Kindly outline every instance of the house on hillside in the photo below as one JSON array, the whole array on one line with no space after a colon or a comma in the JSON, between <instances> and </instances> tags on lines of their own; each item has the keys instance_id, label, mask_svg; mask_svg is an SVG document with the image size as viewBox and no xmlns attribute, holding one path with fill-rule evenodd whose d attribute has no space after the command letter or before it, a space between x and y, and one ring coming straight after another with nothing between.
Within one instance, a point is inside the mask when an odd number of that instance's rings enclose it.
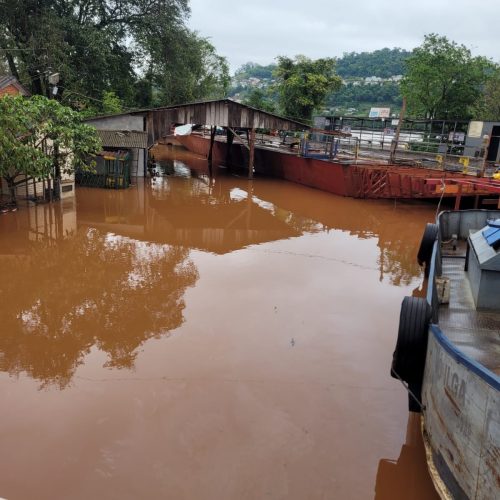
<instances>
[{"instance_id":1,"label":"house on hillside","mask_svg":"<svg viewBox=\"0 0 500 500\"><path fill-rule=\"evenodd\" d=\"M0 98L4 95L17 95L30 96L30 92L13 76L7 75L9 76L0 76Z\"/></svg>"}]
</instances>

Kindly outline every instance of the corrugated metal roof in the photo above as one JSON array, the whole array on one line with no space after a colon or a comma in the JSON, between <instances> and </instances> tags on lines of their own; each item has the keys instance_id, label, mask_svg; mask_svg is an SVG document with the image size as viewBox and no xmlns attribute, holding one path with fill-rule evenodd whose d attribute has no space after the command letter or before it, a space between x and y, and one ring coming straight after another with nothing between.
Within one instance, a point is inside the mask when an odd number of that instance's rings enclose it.
<instances>
[{"instance_id":1,"label":"corrugated metal roof","mask_svg":"<svg viewBox=\"0 0 500 500\"><path fill-rule=\"evenodd\" d=\"M280 121L289 123L298 126L300 130L311 129L310 125L305 124L295 119L285 117L266 111L247 105L229 98L225 98L223 99L215 99L198 101L154 108L138 110L137 113L148 111L174 110L176 109L217 104L227 104L234 105L240 108L250 110L260 114ZM222 126L224 124L217 124Z\"/></svg>"},{"instance_id":2,"label":"corrugated metal roof","mask_svg":"<svg viewBox=\"0 0 500 500\"><path fill-rule=\"evenodd\" d=\"M143 110L129 111L113 115L107 115L99 117L89 118L85 121L90 124L95 120L101 118L113 119L128 115L138 115L145 116L148 138L148 145L152 145L161 138L170 134L172 125L179 124L190 124L205 125L234 128L253 129L259 128L292 131L299 131L310 129L310 126L297 121L289 119L239 103L230 99L204 101ZM120 144L116 147L131 147Z\"/></svg>"},{"instance_id":3,"label":"corrugated metal roof","mask_svg":"<svg viewBox=\"0 0 500 500\"><path fill-rule=\"evenodd\" d=\"M102 130L96 130L103 144L103 147L128 148L136 148L147 149L147 132L139 131L124 131Z\"/></svg>"},{"instance_id":4,"label":"corrugated metal roof","mask_svg":"<svg viewBox=\"0 0 500 500\"><path fill-rule=\"evenodd\" d=\"M13 81L15 80L14 77L10 76L6 75L8 76L0 76L0 88L2 88L8 85Z\"/></svg>"},{"instance_id":5,"label":"corrugated metal roof","mask_svg":"<svg viewBox=\"0 0 500 500\"><path fill-rule=\"evenodd\" d=\"M147 108L134 110L130 110L120 113L115 114L99 115L89 118L84 121L88 122L103 118L109 118L130 115L150 115L151 113L163 111L173 111L182 110L183 108L204 107L217 104L222 104L234 106L234 107L247 110L283 123L291 124L292 127L288 126L287 129L295 130L300 130L311 129L310 125L305 124L299 121L281 116L243 104L228 98L223 99L199 101L155 108ZM225 123L218 123L215 125L225 126ZM201 123L200 121L199 125L207 125L210 123ZM239 124L232 124L232 126L239 126ZM246 126L240 125L244 128Z\"/></svg>"},{"instance_id":6,"label":"corrugated metal roof","mask_svg":"<svg viewBox=\"0 0 500 500\"><path fill-rule=\"evenodd\" d=\"M12 75L7 75L5 76L0 76L0 89L3 89L9 86L9 85L13 85L18 89L20 93L26 96L30 95L29 91Z\"/></svg>"}]
</instances>

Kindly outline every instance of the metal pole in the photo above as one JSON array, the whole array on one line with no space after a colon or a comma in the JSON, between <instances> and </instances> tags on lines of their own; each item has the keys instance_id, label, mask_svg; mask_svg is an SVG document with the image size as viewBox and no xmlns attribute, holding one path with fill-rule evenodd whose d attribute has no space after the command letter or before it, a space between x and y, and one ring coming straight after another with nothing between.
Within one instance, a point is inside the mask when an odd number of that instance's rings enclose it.
<instances>
[{"instance_id":1,"label":"metal pole","mask_svg":"<svg viewBox=\"0 0 500 500\"><path fill-rule=\"evenodd\" d=\"M402 123L403 122L406 110L406 97L403 97L402 107L401 110L396 131L395 136L391 144L390 163L394 163L395 159L396 150L398 145L400 134Z\"/></svg>"},{"instance_id":2,"label":"metal pole","mask_svg":"<svg viewBox=\"0 0 500 500\"><path fill-rule=\"evenodd\" d=\"M486 167L487 158L489 153L489 148L490 146L492 131L487 137L483 136L483 143L486 143L486 148L485 146L484 154L481 171L480 176L484 178Z\"/></svg>"}]
</instances>

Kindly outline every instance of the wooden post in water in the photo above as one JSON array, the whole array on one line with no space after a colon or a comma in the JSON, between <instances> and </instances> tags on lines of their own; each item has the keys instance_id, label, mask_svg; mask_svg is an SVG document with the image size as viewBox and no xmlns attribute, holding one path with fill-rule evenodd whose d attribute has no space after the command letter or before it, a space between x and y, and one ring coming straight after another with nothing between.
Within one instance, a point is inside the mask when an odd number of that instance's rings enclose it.
<instances>
[{"instance_id":1,"label":"wooden post in water","mask_svg":"<svg viewBox=\"0 0 500 500\"><path fill-rule=\"evenodd\" d=\"M215 126L210 128L210 144L209 151L207 159L210 162L212 162L213 148L215 137L216 128Z\"/></svg>"},{"instance_id":2,"label":"wooden post in water","mask_svg":"<svg viewBox=\"0 0 500 500\"><path fill-rule=\"evenodd\" d=\"M231 160L232 147L234 136L234 135L231 129L227 127L226 132L226 145L227 143L226 152L226 156L225 160L226 166L230 170Z\"/></svg>"},{"instance_id":3,"label":"wooden post in water","mask_svg":"<svg viewBox=\"0 0 500 500\"><path fill-rule=\"evenodd\" d=\"M216 127L217 126L213 126L212 128L211 126L210 141L210 146L208 155L207 159L208 161L209 175L212 176L212 167L213 147L215 139Z\"/></svg>"},{"instance_id":4,"label":"wooden post in water","mask_svg":"<svg viewBox=\"0 0 500 500\"><path fill-rule=\"evenodd\" d=\"M249 140L249 157L248 174L248 178L251 179L253 178L254 159L255 149L255 129L251 127L250 131Z\"/></svg>"}]
</instances>

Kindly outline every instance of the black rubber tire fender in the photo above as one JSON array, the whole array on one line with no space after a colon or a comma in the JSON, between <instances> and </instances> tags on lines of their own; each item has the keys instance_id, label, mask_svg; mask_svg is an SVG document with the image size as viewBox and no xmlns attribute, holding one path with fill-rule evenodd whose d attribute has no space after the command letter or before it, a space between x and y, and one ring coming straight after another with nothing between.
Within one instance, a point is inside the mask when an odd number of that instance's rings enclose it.
<instances>
[{"instance_id":1,"label":"black rubber tire fender","mask_svg":"<svg viewBox=\"0 0 500 500\"><path fill-rule=\"evenodd\" d=\"M416 297L404 297L401 307L397 341L391 368L391 375L395 378L397 378L396 374L408 383L421 383L424 371L427 347L428 332L431 316L431 309L427 302L424 298Z\"/></svg>"},{"instance_id":2,"label":"black rubber tire fender","mask_svg":"<svg viewBox=\"0 0 500 500\"><path fill-rule=\"evenodd\" d=\"M419 249L417 255L417 260L419 265L422 266L426 263L426 268L429 268L430 262L432 256L433 246L436 239L438 235L438 228L437 224L427 223L423 234Z\"/></svg>"}]
</instances>

